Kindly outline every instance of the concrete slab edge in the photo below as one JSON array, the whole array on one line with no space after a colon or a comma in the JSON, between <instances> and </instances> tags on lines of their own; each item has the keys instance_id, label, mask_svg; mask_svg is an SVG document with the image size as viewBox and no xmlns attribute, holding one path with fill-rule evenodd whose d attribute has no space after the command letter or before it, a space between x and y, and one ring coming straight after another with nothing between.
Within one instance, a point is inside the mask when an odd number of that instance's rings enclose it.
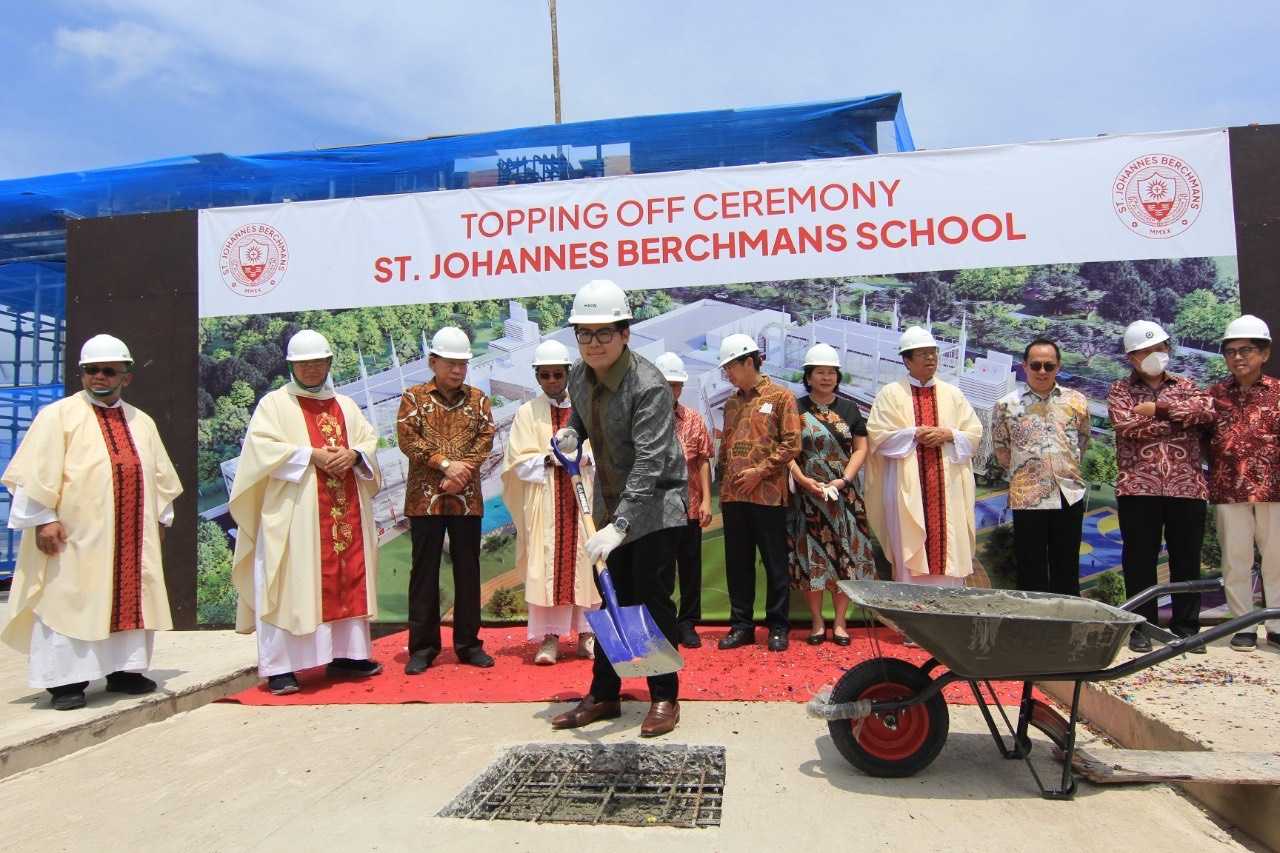
<instances>
[{"instance_id":1,"label":"concrete slab edge","mask_svg":"<svg viewBox=\"0 0 1280 853\"><path fill-rule=\"evenodd\" d=\"M1084 684L1081 696L1080 715L1125 748L1163 750L1203 750L1211 748L1190 734L1180 731L1094 684ZM1222 820L1250 836L1273 851L1280 851L1280 786L1198 783L1180 783L1179 787ZM1070 682L1040 682L1038 687L1069 708L1074 684Z\"/></svg>"},{"instance_id":2,"label":"concrete slab edge","mask_svg":"<svg viewBox=\"0 0 1280 853\"><path fill-rule=\"evenodd\" d=\"M259 680L256 664L192 686L175 693L161 690L149 695L141 702L101 716L0 749L0 780L40 766L148 724L162 721L176 714L195 709L254 686Z\"/></svg>"}]
</instances>

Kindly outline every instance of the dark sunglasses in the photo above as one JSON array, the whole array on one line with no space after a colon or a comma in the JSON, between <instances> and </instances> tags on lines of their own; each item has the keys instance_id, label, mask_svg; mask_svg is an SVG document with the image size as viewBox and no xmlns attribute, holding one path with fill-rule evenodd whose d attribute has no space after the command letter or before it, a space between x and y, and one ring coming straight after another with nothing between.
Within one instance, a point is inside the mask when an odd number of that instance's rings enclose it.
<instances>
[{"instance_id":1,"label":"dark sunglasses","mask_svg":"<svg viewBox=\"0 0 1280 853\"><path fill-rule=\"evenodd\" d=\"M561 379L566 376L566 371L562 370L553 371L547 370L539 370L536 375L539 380L548 380Z\"/></svg>"},{"instance_id":2,"label":"dark sunglasses","mask_svg":"<svg viewBox=\"0 0 1280 853\"><path fill-rule=\"evenodd\" d=\"M1247 345L1234 348L1229 347L1222 350L1223 355L1227 359L1238 357L1247 358L1260 351L1258 347L1250 345Z\"/></svg>"},{"instance_id":3,"label":"dark sunglasses","mask_svg":"<svg viewBox=\"0 0 1280 853\"><path fill-rule=\"evenodd\" d=\"M1028 362L1029 371L1050 373L1055 372L1058 368L1058 364L1054 362Z\"/></svg>"},{"instance_id":4,"label":"dark sunglasses","mask_svg":"<svg viewBox=\"0 0 1280 853\"><path fill-rule=\"evenodd\" d=\"M102 367L95 365L82 366L83 373L89 376L95 376L100 374L107 378L113 378L121 372L112 367Z\"/></svg>"},{"instance_id":5,"label":"dark sunglasses","mask_svg":"<svg viewBox=\"0 0 1280 853\"><path fill-rule=\"evenodd\" d=\"M607 327L594 330L581 329L575 330L575 338L578 343L584 345L588 345L594 340L601 344L607 344L611 342L617 331L612 327Z\"/></svg>"}]
</instances>

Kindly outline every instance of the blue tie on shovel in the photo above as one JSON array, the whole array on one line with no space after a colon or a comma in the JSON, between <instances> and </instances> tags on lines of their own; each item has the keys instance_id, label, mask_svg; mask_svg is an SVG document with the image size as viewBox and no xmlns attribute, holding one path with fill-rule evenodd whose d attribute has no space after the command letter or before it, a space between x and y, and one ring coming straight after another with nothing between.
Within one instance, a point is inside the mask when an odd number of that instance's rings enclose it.
<instances>
[{"instance_id":1,"label":"blue tie on shovel","mask_svg":"<svg viewBox=\"0 0 1280 853\"><path fill-rule=\"evenodd\" d=\"M606 563L598 560L594 564L604 598L604 609L586 612L586 617L596 637L597 643L620 678L657 676L677 672L683 667L684 661L678 652L659 630L652 616L644 605L620 607ZM551 444L552 452L570 475L583 524L589 539L596 531L580 473L581 445L577 443L575 432L573 444L577 453L572 459L562 453L559 442L553 437Z\"/></svg>"}]
</instances>

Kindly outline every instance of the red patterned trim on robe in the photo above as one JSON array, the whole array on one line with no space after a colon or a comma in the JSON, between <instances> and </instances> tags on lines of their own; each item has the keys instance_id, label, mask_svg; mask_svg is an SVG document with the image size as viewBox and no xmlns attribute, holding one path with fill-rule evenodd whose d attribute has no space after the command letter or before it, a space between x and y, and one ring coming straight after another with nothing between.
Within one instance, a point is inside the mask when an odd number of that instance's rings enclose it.
<instances>
[{"instance_id":1,"label":"red patterned trim on robe","mask_svg":"<svg viewBox=\"0 0 1280 853\"><path fill-rule=\"evenodd\" d=\"M125 417L123 407L111 408L93 406L104 439L112 470L114 511L115 511L113 568L114 573L113 596L110 629L112 633L144 628L141 597L142 552L144 531L144 482L141 463Z\"/></svg>"},{"instance_id":2,"label":"red patterned trim on robe","mask_svg":"<svg viewBox=\"0 0 1280 853\"><path fill-rule=\"evenodd\" d=\"M577 547L578 523L578 508L570 476L563 468L556 466L552 469L554 473L554 525L555 531L553 579L553 605L575 605L574 591ZM553 434L568 424L572 410L551 405Z\"/></svg>"},{"instance_id":3,"label":"red patterned trim on robe","mask_svg":"<svg viewBox=\"0 0 1280 853\"><path fill-rule=\"evenodd\" d=\"M363 535L359 497L354 470L350 470L340 479L317 469L317 491L320 535L322 620L328 622L368 615ZM313 447L331 447L348 448L344 417L337 399L320 400L298 397Z\"/></svg>"},{"instance_id":4,"label":"red patterned trim on robe","mask_svg":"<svg viewBox=\"0 0 1280 853\"><path fill-rule=\"evenodd\" d=\"M921 488L922 507L925 521L925 548L930 575L944 575L946 566L946 519L945 488L941 448L917 446L917 455ZM915 425L929 427L938 426L938 412L935 388L911 386Z\"/></svg>"}]
</instances>

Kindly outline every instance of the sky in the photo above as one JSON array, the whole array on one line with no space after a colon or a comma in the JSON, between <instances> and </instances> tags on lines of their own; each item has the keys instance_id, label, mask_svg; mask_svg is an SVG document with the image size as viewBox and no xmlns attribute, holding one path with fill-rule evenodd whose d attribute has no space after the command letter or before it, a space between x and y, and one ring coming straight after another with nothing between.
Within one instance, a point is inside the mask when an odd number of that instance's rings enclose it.
<instances>
[{"instance_id":1,"label":"sky","mask_svg":"<svg viewBox=\"0 0 1280 853\"><path fill-rule=\"evenodd\" d=\"M917 2L700 0L558 0L562 100L564 121L826 100L901 90L917 147L935 149L1115 133L1280 122L1280 3L1270 0L1209 4L1199 0L1083 2ZM0 56L7 58L0 82L0 180L216 151L239 154L319 148L543 124L554 121L546 0L375 2L199 0L0 0Z\"/></svg>"}]
</instances>

